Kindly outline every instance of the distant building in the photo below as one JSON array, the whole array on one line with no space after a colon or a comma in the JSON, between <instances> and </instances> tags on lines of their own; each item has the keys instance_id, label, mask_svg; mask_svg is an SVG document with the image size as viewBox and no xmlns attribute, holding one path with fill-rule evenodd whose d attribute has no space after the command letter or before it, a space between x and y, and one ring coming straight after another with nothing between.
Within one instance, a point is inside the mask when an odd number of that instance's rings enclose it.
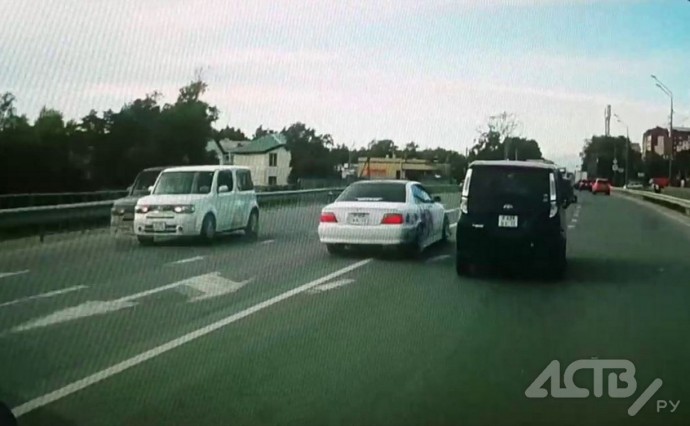
<instances>
[{"instance_id":1,"label":"distant building","mask_svg":"<svg viewBox=\"0 0 690 426\"><path fill-rule=\"evenodd\" d=\"M408 159L392 157L382 158L371 158L361 157L358 159L357 174L360 177L375 179L401 179L420 180L436 179L448 174L449 166L444 163L432 163L428 161L419 159Z\"/></svg>"},{"instance_id":2,"label":"distant building","mask_svg":"<svg viewBox=\"0 0 690 426\"><path fill-rule=\"evenodd\" d=\"M275 133L260 137L252 141L232 149L228 152L230 164L246 166L251 169L253 181L256 186L283 186L288 184L288 177L290 173L291 154L286 147L286 141L283 135Z\"/></svg>"},{"instance_id":3,"label":"distant building","mask_svg":"<svg viewBox=\"0 0 690 426\"><path fill-rule=\"evenodd\" d=\"M643 146L642 153L643 159L649 153L653 152L661 156L667 156L671 153L672 147L669 135L668 129L657 126L644 132L642 146ZM673 127L674 153L690 150L690 128L684 127Z\"/></svg>"}]
</instances>

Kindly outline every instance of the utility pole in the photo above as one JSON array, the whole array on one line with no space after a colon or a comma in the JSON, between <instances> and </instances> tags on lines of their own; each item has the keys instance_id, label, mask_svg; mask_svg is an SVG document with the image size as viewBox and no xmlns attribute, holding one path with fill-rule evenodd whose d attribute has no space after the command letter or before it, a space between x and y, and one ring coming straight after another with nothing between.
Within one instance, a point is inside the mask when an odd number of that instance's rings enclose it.
<instances>
[{"instance_id":1,"label":"utility pole","mask_svg":"<svg viewBox=\"0 0 690 426\"><path fill-rule=\"evenodd\" d=\"M631 145L629 137L629 127L617 114L613 114L619 123L625 125L626 129L626 137L627 143L625 161L625 179L624 183L626 186L629 182L629 172L630 168L629 155L631 149Z\"/></svg>"},{"instance_id":2,"label":"utility pole","mask_svg":"<svg viewBox=\"0 0 690 426\"><path fill-rule=\"evenodd\" d=\"M672 91L659 80L654 74L650 76L656 81L656 86L666 94L670 99L670 124L669 129L670 147L670 151L668 155L669 159L669 181L672 180L672 166L674 151L673 126L673 115L674 111L673 104L673 95Z\"/></svg>"}]
</instances>

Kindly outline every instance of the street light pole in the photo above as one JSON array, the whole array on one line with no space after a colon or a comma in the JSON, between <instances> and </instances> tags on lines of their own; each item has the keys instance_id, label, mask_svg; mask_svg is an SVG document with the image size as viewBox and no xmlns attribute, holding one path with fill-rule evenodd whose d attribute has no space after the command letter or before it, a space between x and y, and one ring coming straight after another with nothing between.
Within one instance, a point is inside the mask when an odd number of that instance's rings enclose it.
<instances>
[{"instance_id":1,"label":"street light pole","mask_svg":"<svg viewBox=\"0 0 690 426\"><path fill-rule=\"evenodd\" d=\"M629 127L616 113L614 115L618 122L626 127L626 138L627 142L625 160L625 185L627 186L629 182L629 171L630 167L629 160L629 154L631 149L631 145L629 137Z\"/></svg>"},{"instance_id":2,"label":"street light pole","mask_svg":"<svg viewBox=\"0 0 690 426\"><path fill-rule=\"evenodd\" d=\"M670 124L669 133L670 143L669 166L669 185L672 178L672 164L674 152L673 126L673 115L674 111L673 104L673 95L672 91L659 80L655 75L650 75L656 82L656 86L666 94L670 99L670 105L671 109L670 114Z\"/></svg>"}]
</instances>

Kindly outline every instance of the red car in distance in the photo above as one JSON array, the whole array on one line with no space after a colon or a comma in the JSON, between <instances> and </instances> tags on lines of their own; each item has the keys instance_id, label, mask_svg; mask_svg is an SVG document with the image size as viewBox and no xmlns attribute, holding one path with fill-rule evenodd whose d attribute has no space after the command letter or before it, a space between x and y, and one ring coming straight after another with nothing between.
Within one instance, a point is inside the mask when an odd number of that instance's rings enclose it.
<instances>
[{"instance_id":1,"label":"red car in distance","mask_svg":"<svg viewBox=\"0 0 690 426\"><path fill-rule=\"evenodd\" d=\"M578 182L577 189L581 191L583 190L590 191L592 186L592 182L588 180L584 179Z\"/></svg>"},{"instance_id":2,"label":"red car in distance","mask_svg":"<svg viewBox=\"0 0 690 426\"><path fill-rule=\"evenodd\" d=\"M602 193L607 195L610 196L611 188L609 181L606 179L596 179L596 180L592 186L591 190L592 194L596 195L598 193Z\"/></svg>"}]
</instances>

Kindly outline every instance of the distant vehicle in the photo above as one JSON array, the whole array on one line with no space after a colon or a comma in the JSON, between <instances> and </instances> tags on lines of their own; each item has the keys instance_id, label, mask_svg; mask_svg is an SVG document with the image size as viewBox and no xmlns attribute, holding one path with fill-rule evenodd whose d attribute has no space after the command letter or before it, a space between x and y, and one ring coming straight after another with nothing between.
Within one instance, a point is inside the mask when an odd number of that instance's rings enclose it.
<instances>
[{"instance_id":1,"label":"distant vehicle","mask_svg":"<svg viewBox=\"0 0 690 426\"><path fill-rule=\"evenodd\" d=\"M670 184L670 179L666 177L658 177L654 178L651 178L649 182L651 187L656 191L654 192L661 192L661 189L668 187Z\"/></svg>"},{"instance_id":2,"label":"distant vehicle","mask_svg":"<svg viewBox=\"0 0 690 426\"><path fill-rule=\"evenodd\" d=\"M169 168L162 172L151 189L151 194L138 200L135 208L134 231L140 243L144 245L153 244L155 236L196 236L207 242L212 241L218 232L226 232L242 230L253 239L257 237L259 221L259 207L249 167L214 165L212 166L189 166Z\"/></svg>"},{"instance_id":3,"label":"distant vehicle","mask_svg":"<svg viewBox=\"0 0 690 426\"><path fill-rule=\"evenodd\" d=\"M630 181L628 184L624 185L624 188L627 189L643 189L644 187L642 183L640 182L634 181Z\"/></svg>"},{"instance_id":4,"label":"distant vehicle","mask_svg":"<svg viewBox=\"0 0 690 426\"><path fill-rule=\"evenodd\" d=\"M166 167L153 167L142 170L136 177L133 184L129 187L127 196L114 201L111 213L110 229L112 234L134 235L133 225L135 205L140 198L149 194L149 187L153 185L160 174Z\"/></svg>"},{"instance_id":5,"label":"distant vehicle","mask_svg":"<svg viewBox=\"0 0 690 426\"><path fill-rule=\"evenodd\" d=\"M584 179L584 180L579 181L577 184L577 189L581 191L591 191L592 183L592 181Z\"/></svg>"},{"instance_id":6,"label":"distant vehicle","mask_svg":"<svg viewBox=\"0 0 690 426\"><path fill-rule=\"evenodd\" d=\"M371 246L395 247L410 255L417 255L430 245L439 241L447 241L450 234L449 222L440 198L432 196L419 182L403 180L377 180L375 181L359 181L348 186L336 200L322 209L318 229L319 239L333 255L341 252L348 247Z\"/></svg>"},{"instance_id":7,"label":"distant vehicle","mask_svg":"<svg viewBox=\"0 0 690 426\"><path fill-rule=\"evenodd\" d=\"M457 226L456 270L459 276L468 273L470 265L503 263L521 267L527 263L540 265L554 278L562 277L566 267L566 233L565 210L572 202L559 183L561 179L560 173L555 167L545 164L514 161L475 161L470 166L465 178L461 199L460 217Z\"/></svg>"},{"instance_id":8,"label":"distant vehicle","mask_svg":"<svg viewBox=\"0 0 690 426\"><path fill-rule=\"evenodd\" d=\"M607 179L598 178L593 184L591 188L591 190L592 194L596 195L598 193L602 193L608 195L606 196L610 196L611 189L611 185Z\"/></svg>"},{"instance_id":9,"label":"distant vehicle","mask_svg":"<svg viewBox=\"0 0 690 426\"><path fill-rule=\"evenodd\" d=\"M588 175L587 171L576 170L574 173L574 181L577 182L584 181L588 180Z\"/></svg>"}]
</instances>

